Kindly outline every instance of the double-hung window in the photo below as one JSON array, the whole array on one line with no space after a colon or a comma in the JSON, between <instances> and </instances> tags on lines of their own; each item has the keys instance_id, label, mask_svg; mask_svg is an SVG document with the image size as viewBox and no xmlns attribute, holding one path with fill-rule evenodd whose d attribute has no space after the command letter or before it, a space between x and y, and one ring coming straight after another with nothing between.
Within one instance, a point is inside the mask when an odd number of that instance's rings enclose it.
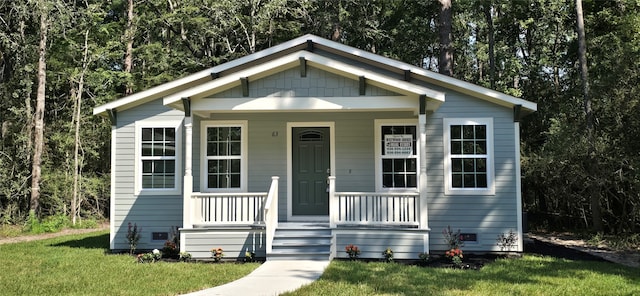
<instances>
[{"instance_id":1,"label":"double-hung window","mask_svg":"<svg viewBox=\"0 0 640 296\"><path fill-rule=\"evenodd\" d=\"M179 132L179 123L153 123L137 122L136 125L136 176L136 187L138 193L169 194L177 193L179 189L179 175L180 155L179 150L181 143Z\"/></svg>"},{"instance_id":2,"label":"double-hung window","mask_svg":"<svg viewBox=\"0 0 640 296\"><path fill-rule=\"evenodd\" d=\"M493 122L491 118L471 119L452 119L446 118L444 122L445 171L445 193L450 194L494 194L493 167Z\"/></svg>"},{"instance_id":3,"label":"double-hung window","mask_svg":"<svg viewBox=\"0 0 640 296\"><path fill-rule=\"evenodd\" d=\"M246 183L247 163L246 159L247 135L246 121L233 121L231 122L203 122L202 131L203 150L204 154L203 165L203 179L204 191L233 191L246 190Z\"/></svg>"},{"instance_id":4,"label":"double-hung window","mask_svg":"<svg viewBox=\"0 0 640 296\"><path fill-rule=\"evenodd\" d=\"M376 120L375 124L376 128L376 174L377 186L380 190L409 189L416 189L418 181L418 157L417 124L416 120Z\"/></svg>"}]
</instances>

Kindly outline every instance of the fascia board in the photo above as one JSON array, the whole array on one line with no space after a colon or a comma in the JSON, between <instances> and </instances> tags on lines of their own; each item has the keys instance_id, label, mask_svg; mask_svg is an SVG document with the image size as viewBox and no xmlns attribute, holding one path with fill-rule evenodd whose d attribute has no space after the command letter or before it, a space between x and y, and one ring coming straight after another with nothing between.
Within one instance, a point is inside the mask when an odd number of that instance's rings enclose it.
<instances>
[{"instance_id":1,"label":"fascia board","mask_svg":"<svg viewBox=\"0 0 640 296\"><path fill-rule=\"evenodd\" d=\"M139 105L167 94L173 92L181 87L198 81L204 79L209 79L211 74L224 71L258 59L262 58L298 45L309 39L311 35L305 35L255 53L230 61L214 67L203 70L176 80L165 83L102 105L95 107L93 111L93 115L103 114L108 110Z\"/></svg>"}]
</instances>

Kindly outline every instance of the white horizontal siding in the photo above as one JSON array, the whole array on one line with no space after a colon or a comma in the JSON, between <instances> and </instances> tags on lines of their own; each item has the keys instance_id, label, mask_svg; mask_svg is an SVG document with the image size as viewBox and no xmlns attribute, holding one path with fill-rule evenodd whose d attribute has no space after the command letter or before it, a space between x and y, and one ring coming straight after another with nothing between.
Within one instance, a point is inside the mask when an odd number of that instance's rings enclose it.
<instances>
[{"instance_id":1,"label":"white horizontal siding","mask_svg":"<svg viewBox=\"0 0 640 296\"><path fill-rule=\"evenodd\" d=\"M351 244L356 245L361 251L360 258L380 259L384 258L382 254L387 248L391 248L394 254L394 259L418 259L418 254L424 251L424 242L426 233L396 230L397 231L373 230L342 230L338 229L333 231L336 238L336 258L348 258L345 247Z\"/></svg>"},{"instance_id":2,"label":"white horizontal siding","mask_svg":"<svg viewBox=\"0 0 640 296\"><path fill-rule=\"evenodd\" d=\"M151 121L155 122L167 120L175 121L183 119L183 112L172 109L162 105L162 100L158 99L143 105L119 112L115 141L116 161L113 165L115 169L115 204L111 205L115 210L115 217L110 217L115 225L114 250L125 250L129 248L126 238L128 223L135 224L142 229L140 242L137 249L145 249L162 248L164 241L152 241L152 232L166 232L170 234L172 228L182 227L182 195L165 195L159 196L147 195L135 196L135 121ZM184 169L178 168L178 175Z\"/></svg>"},{"instance_id":3,"label":"white horizontal siding","mask_svg":"<svg viewBox=\"0 0 640 296\"><path fill-rule=\"evenodd\" d=\"M287 174L286 170L287 154L287 132L286 128L287 122L335 122L336 169L334 168L337 178L336 191L375 191L374 164L374 119L379 118L412 118L412 112L374 112L370 113L359 112L355 113L280 113L258 114L251 113L233 114L213 114L210 120L229 120L248 119L249 144L248 171L249 192L264 192L268 190L272 176L279 176L279 217L281 221L286 220L287 206Z\"/></svg>"},{"instance_id":4,"label":"white horizontal siding","mask_svg":"<svg viewBox=\"0 0 640 296\"><path fill-rule=\"evenodd\" d=\"M459 229L464 233L477 233L478 242L468 242L462 250L469 251L497 251L496 240L498 234L507 232L511 229L517 231L517 215L515 171L515 156L517 152L514 146L515 137L512 110L454 92L447 92L445 101L437 111L427 116L427 168L429 228L431 228L430 249L434 252L440 252L447 248L443 240L442 230L448 226L455 230ZM443 118L493 118L494 131L494 167L495 195L482 196L444 195L444 167Z\"/></svg>"},{"instance_id":5,"label":"white horizontal siding","mask_svg":"<svg viewBox=\"0 0 640 296\"><path fill-rule=\"evenodd\" d=\"M264 230L217 230L193 229L191 230L185 230L182 239L186 241L185 251L191 254L193 258L200 259L204 259L211 258L211 249L216 248L222 248L224 253L224 259L243 259L246 251L255 252L255 257L266 257L266 235Z\"/></svg>"}]
</instances>

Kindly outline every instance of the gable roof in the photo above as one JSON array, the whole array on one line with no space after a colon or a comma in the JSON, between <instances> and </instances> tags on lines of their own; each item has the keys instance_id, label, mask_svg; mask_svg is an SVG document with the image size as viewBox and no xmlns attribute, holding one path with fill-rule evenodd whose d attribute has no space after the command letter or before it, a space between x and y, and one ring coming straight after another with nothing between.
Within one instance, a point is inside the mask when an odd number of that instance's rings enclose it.
<instances>
[{"instance_id":1,"label":"gable roof","mask_svg":"<svg viewBox=\"0 0 640 296\"><path fill-rule=\"evenodd\" d=\"M424 95L438 105L444 101L444 94L403 80L415 79L453 90L506 107L520 106L525 113L537 111L537 107L535 103L444 75L332 41L313 35L305 35L243 57L128 96L94 108L93 114L105 114L110 110L125 110L162 97L165 105L171 104L179 108L175 103L184 97L201 96L239 85L241 77L252 77L256 79L298 65L300 57L306 59L314 66L348 77L366 76L367 80L406 95ZM381 68L405 78L401 79L380 74L312 53L315 48L340 56L349 58L368 65Z\"/></svg>"}]
</instances>

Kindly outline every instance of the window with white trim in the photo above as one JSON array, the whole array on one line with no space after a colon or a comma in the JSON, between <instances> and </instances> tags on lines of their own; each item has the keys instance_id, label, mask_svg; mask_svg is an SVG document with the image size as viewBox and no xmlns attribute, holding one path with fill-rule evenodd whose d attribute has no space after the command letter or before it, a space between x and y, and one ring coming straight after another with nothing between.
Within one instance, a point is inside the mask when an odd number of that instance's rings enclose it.
<instances>
[{"instance_id":1,"label":"window with white trim","mask_svg":"<svg viewBox=\"0 0 640 296\"><path fill-rule=\"evenodd\" d=\"M490 118L483 118L479 119L444 119L445 172L446 194L494 194L493 177L493 157L492 153L493 141L493 120Z\"/></svg>"},{"instance_id":2,"label":"window with white trim","mask_svg":"<svg viewBox=\"0 0 640 296\"><path fill-rule=\"evenodd\" d=\"M232 190L238 190L246 188L246 122L203 122L203 150L204 154L203 173L203 183L205 191Z\"/></svg>"},{"instance_id":3,"label":"window with white trim","mask_svg":"<svg viewBox=\"0 0 640 296\"><path fill-rule=\"evenodd\" d=\"M376 138L377 146L376 150L377 154L376 167L378 186L381 190L404 189L413 189L417 188L418 172L417 174L418 165L417 124L413 121L400 121L376 120Z\"/></svg>"},{"instance_id":4,"label":"window with white trim","mask_svg":"<svg viewBox=\"0 0 640 296\"><path fill-rule=\"evenodd\" d=\"M148 193L159 194L173 194L178 192L180 184L179 182L180 154L181 139L180 134L180 123L152 122L136 122L136 131L135 135L136 147L136 192L142 194Z\"/></svg>"}]
</instances>

